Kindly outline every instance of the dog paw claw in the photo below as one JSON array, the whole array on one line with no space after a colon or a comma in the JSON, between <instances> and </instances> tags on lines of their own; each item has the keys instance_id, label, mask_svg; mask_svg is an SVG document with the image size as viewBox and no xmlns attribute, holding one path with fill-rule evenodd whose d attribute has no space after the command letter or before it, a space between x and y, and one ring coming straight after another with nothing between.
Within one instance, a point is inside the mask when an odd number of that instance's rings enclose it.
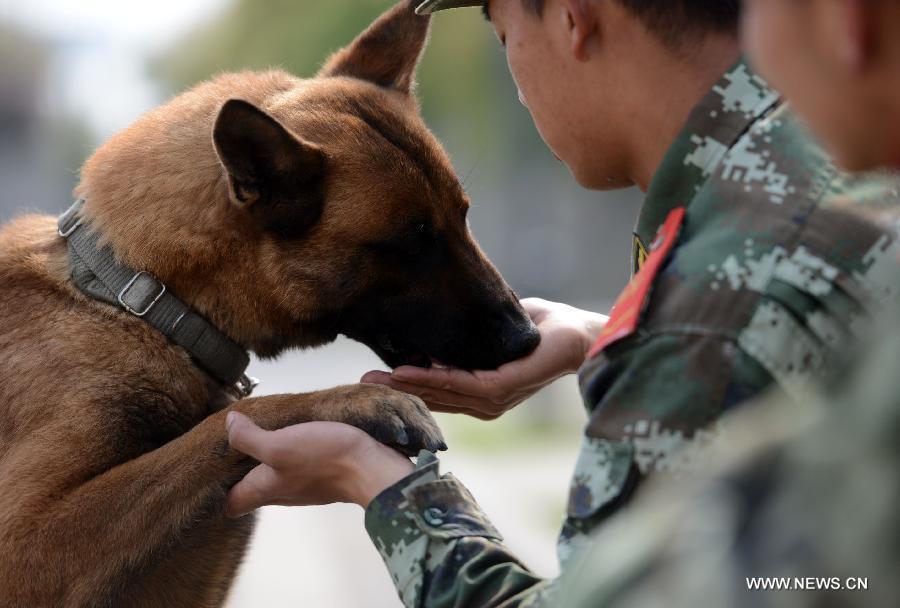
<instances>
[{"instance_id":1,"label":"dog paw claw","mask_svg":"<svg viewBox=\"0 0 900 608\"><path fill-rule=\"evenodd\" d=\"M447 449L440 430L431 413L419 398L379 385L359 385L358 389L353 391L347 417L348 422L365 431L377 440L410 457L416 456L422 449L435 452Z\"/></svg>"}]
</instances>

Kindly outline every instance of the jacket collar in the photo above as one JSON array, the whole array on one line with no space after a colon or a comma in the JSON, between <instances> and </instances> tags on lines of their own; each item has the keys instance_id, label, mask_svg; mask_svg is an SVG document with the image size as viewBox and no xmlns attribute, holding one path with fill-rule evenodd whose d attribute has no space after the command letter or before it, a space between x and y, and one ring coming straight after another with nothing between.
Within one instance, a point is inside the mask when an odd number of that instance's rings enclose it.
<instances>
[{"instance_id":1,"label":"jacket collar","mask_svg":"<svg viewBox=\"0 0 900 608\"><path fill-rule=\"evenodd\" d=\"M749 67L745 59L741 58L722 77L692 111L684 127L668 150L650 185L639 215L635 232L635 260L640 246L648 246L668 214L676 207L686 207L717 167L727 152L754 123L766 115L780 103L780 95Z\"/></svg>"}]
</instances>

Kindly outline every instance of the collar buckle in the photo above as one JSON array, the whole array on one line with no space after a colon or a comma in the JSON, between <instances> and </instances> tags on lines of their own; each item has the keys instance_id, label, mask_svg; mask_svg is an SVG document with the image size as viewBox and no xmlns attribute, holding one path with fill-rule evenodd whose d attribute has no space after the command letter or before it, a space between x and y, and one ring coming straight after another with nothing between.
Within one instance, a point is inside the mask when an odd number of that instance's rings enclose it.
<instances>
[{"instance_id":1,"label":"collar buckle","mask_svg":"<svg viewBox=\"0 0 900 608\"><path fill-rule=\"evenodd\" d=\"M246 398L251 396L256 387L260 384L260 380L254 377L252 377L246 374L242 374L241 378L237 382L235 386L241 398Z\"/></svg>"},{"instance_id":2,"label":"collar buckle","mask_svg":"<svg viewBox=\"0 0 900 608\"><path fill-rule=\"evenodd\" d=\"M166 292L166 286L148 273L142 271L135 274L118 295L118 301L125 310L138 317L144 317L156 305Z\"/></svg>"},{"instance_id":3,"label":"collar buckle","mask_svg":"<svg viewBox=\"0 0 900 608\"><path fill-rule=\"evenodd\" d=\"M84 205L84 199L79 199L65 212L61 215L58 221L58 233L60 237L67 238L73 234L82 224L82 219L79 214Z\"/></svg>"},{"instance_id":4,"label":"collar buckle","mask_svg":"<svg viewBox=\"0 0 900 608\"><path fill-rule=\"evenodd\" d=\"M125 311L143 320L174 344L185 349L195 364L207 373L232 395L249 396L260 382L244 373L251 360L247 351L167 289L166 285L150 273L137 270L117 260L110 244L102 245L99 233L87 229L88 221L81 221L81 211L85 204L85 199L79 199L58 220L58 234L67 240L72 283L85 295L120 307ZM95 280L105 289L99 290L93 289Z\"/></svg>"}]
</instances>

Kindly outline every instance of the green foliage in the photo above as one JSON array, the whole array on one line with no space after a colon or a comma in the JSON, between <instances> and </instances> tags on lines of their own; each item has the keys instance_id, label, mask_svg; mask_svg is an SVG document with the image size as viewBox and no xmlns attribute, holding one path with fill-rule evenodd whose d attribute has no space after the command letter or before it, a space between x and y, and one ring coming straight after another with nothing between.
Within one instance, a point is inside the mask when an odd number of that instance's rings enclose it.
<instances>
[{"instance_id":1,"label":"green foliage","mask_svg":"<svg viewBox=\"0 0 900 608\"><path fill-rule=\"evenodd\" d=\"M174 93L222 71L279 67L301 76L313 76L330 53L348 43L391 4L386 0L339 0L308 2L292 0L237 0L218 18L190 34L152 64L153 71ZM434 19L432 36L420 70L418 94L422 101L426 119L433 124L453 128L444 130L455 133L452 147L494 153L500 152L493 143L484 141L484 133L496 130L496 124L515 102L515 90L507 71L503 55L489 25L485 23L477 10L455 10L437 15Z\"/></svg>"}]
</instances>

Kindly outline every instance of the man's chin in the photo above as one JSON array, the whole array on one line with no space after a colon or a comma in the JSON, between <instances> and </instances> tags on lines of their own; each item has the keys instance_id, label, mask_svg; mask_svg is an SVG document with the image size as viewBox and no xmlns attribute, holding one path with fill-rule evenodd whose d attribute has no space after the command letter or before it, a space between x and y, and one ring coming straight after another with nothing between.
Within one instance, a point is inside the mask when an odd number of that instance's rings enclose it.
<instances>
[{"instance_id":1,"label":"man's chin","mask_svg":"<svg viewBox=\"0 0 900 608\"><path fill-rule=\"evenodd\" d=\"M595 191L608 191L619 190L631 187L635 185L633 181L625 177L593 171L580 171L568 165L571 174L574 179L581 187Z\"/></svg>"}]
</instances>

